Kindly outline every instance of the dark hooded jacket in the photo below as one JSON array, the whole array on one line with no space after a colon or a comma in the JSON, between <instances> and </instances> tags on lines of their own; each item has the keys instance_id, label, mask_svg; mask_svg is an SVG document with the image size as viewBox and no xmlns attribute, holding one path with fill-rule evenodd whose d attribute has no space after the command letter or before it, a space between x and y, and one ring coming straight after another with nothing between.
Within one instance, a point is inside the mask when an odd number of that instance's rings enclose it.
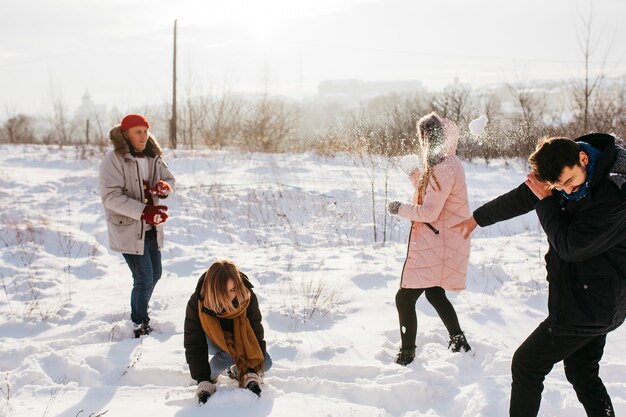
<instances>
[{"instance_id":1,"label":"dark hooded jacket","mask_svg":"<svg viewBox=\"0 0 626 417\"><path fill-rule=\"evenodd\" d=\"M195 291L191 296L187 305L184 326L184 341L185 355L192 379L198 382L210 380L211 370L208 355L208 346L206 337L200 321L198 309L198 300L202 300L201 290L205 277L203 273L198 282ZM250 302L246 311L246 315L257 339L264 355L266 351L266 344L264 340L264 329L261 322L262 316L259 307L258 300L252 289L253 285L245 274L241 272L241 277L244 284L250 291ZM223 330L232 332L233 328L233 319L218 319ZM216 316L215 312L207 309L201 313Z\"/></svg>"},{"instance_id":2,"label":"dark hooded jacket","mask_svg":"<svg viewBox=\"0 0 626 417\"><path fill-rule=\"evenodd\" d=\"M539 200L525 184L485 204L474 211L474 217L478 224L483 227L524 214L534 209L548 238L549 249L545 257L549 286L547 323L552 334L575 335L602 335L620 326L626 317L626 189L620 189L614 178L622 174L618 156L625 151L616 145L614 137L606 134L591 134L575 139L589 144L602 152L597 162L589 187L588 195L579 201L565 199L561 192L555 190L552 196Z\"/></svg>"}]
</instances>

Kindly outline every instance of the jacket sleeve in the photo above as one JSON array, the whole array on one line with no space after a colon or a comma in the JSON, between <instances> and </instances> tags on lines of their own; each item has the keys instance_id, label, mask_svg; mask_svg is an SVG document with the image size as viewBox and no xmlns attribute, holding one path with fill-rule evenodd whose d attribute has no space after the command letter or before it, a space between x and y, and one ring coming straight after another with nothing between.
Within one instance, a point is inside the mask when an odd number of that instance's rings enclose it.
<instances>
[{"instance_id":1,"label":"jacket sleeve","mask_svg":"<svg viewBox=\"0 0 626 417\"><path fill-rule=\"evenodd\" d=\"M592 200L580 208L573 219L568 219L565 212L561 210L556 195L545 198L538 203L536 209L540 221L550 243L560 258L567 262L578 262L587 260L605 252L626 239L626 202L618 189L610 190L605 188L592 197L597 201ZM612 198L607 194L612 193L616 194Z\"/></svg>"},{"instance_id":2,"label":"jacket sleeve","mask_svg":"<svg viewBox=\"0 0 626 417\"><path fill-rule=\"evenodd\" d=\"M539 200L532 192L524 182L520 186L484 204L473 212L473 216L479 226L484 227L525 214L533 210Z\"/></svg>"},{"instance_id":3,"label":"jacket sleeve","mask_svg":"<svg viewBox=\"0 0 626 417\"><path fill-rule=\"evenodd\" d=\"M210 380L211 370L208 355L208 347L205 334L202 328L198 314L197 303L197 298L195 294L191 296L187 305L184 326L184 345L186 361L189 367L191 378L198 382Z\"/></svg>"},{"instance_id":4,"label":"jacket sleeve","mask_svg":"<svg viewBox=\"0 0 626 417\"><path fill-rule=\"evenodd\" d=\"M266 343L264 339L264 329L261 321L262 317L259 307L258 299L255 293L251 291L250 303L247 309L246 314L252 328L258 341L264 355L266 351Z\"/></svg>"},{"instance_id":5,"label":"jacket sleeve","mask_svg":"<svg viewBox=\"0 0 626 417\"><path fill-rule=\"evenodd\" d=\"M172 188L172 192L176 192L176 181L168 166L162 158L161 159L160 170L159 175L159 179L164 181L168 183Z\"/></svg>"},{"instance_id":6,"label":"jacket sleeve","mask_svg":"<svg viewBox=\"0 0 626 417\"><path fill-rule=\"evenodd\" d=\"M113 152L109 152L104 159L100 168L100 191L103 204L107 209L139 221L146 205L130 197L124 193L124 176L122 163Z\"/></svg>"},{"instance_id":7,"label":"jacket sleeve","mask_svg":"<svg viewBox=\"0 0 626 417\"><path fill-rule=\"evenodd\" d=\"M434 183L434 178L431 178L427 191L423 198L422 204L401 204L398 210L398 215L409 220L425 223L430 223L436 221L439 217L454 185L456 174L450 165L440 164L434 169L434 175L440 188L435 188Z\"/></svg>"}]
</instances>

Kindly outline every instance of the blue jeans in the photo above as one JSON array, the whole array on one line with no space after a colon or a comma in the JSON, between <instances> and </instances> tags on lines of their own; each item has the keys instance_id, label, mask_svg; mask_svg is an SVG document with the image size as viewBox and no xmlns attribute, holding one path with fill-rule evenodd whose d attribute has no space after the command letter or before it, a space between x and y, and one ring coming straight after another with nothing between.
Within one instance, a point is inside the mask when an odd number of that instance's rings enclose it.
<instances>
[{"instance_id":1,"label":"blue jeans","mask_svg":"<svg viewBox=\"0 0 626 417\"><path fill-rule=\"evenodd\" d=\"M148 315L148 304L155 286L162 275L161 254L158 248L156 233L156 229L153 228L145 233L144 246L144 251L143 255L139 255L123 254L124 257L132 273L133 279L133 286L131 294L131 319L135 324L148 323L150 319Z\"/></svg>"},{"instance_id":2,"label":"blue jeans","mask_svg":"<svg viewBox=\"0 0 626 417\"><path fill-rule=\"evenodd\" d=\"M209 362L211 370L211 379L216 380L218 376L230 366L234 364L232 359L228 353L224 351L206 336L209 355L213 355L212 356ZM267 372L272 366L272 360L267 350L264 355L264 372Z\"/></svg>"}]
</instances>

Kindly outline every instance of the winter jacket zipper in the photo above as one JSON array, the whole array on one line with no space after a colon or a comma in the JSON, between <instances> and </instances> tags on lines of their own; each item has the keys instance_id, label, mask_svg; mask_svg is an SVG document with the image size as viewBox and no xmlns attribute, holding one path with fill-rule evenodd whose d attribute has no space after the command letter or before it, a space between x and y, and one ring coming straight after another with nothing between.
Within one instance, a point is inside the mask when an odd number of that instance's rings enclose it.
<instances>
[{"instance_id":1,"label":"winter jacket zipper","mask_svg":"<svg viewBox=\"0 0 626 417\"><path fill-rule=\"evenodd\" d=\"M142 202L144 201L143 184L142 178L140 174L139 164L138 163L135 158L134 162L136 167L137 172L138 184L140 192L140 201ZM143 218L142 220L140 215L140 221L141 227L139 237L141 241L143 239L144 229L144 223Z\"/></svg>"},{"instance_id":2,"label":"winter jacket zipper","mask_svg":"<svg viewBox=\"0 0 626 417\"><path fill-rule=\"evenodd\" d=\"M411 224L407 245L407 250L405 260L402 268L401 277L400 288L403 288L402 285L404 277L404 273L406 264L408 262L410 249L411 240L411 236L413 232L413 228L414 222L411 222Z\"/></svg>"},{"instance_id":3,"label":"winter jacket zipper","mask_svg":"<svg viewBox=\"0 0 626 417\"><path fill-rule=\"evenodd\" d=\"M433 231L433 233L438 235L440 233L439 230L434 227L429 223L424 223L429 229Z\"/></svg>"}]
</instances>

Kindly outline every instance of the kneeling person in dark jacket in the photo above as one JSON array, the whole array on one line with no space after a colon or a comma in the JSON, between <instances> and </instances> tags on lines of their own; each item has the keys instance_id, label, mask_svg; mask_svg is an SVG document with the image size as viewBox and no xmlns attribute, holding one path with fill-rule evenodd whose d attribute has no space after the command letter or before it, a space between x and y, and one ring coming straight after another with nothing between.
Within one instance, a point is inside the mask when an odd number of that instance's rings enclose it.
<instances>
[{"instance_id":1,"label":"kneeling person in dark jacket","mask_svg":"<svg viewBox=\"0 0 626 417\"><path fill-rule=\"evenodd\" d=\"M549 285L548 302L548 316L515 352L512 362L512 387L510 405L510 416L536 417L539 409L544 378L556 363L563 361L566 377L573 387L588 416L615 416L611 400L599 375L599 366L608 333L623 324L626 313L626 150L616 145L614 137L606 134L591 134L576 139L554 138L543 140L529 159L532 169L525 182L515 189L487 203L475 210L472 217L453 227L468 236L479 225L484 227L535 210L548 239L549 249L545 257Z\"/></svg>"},{"instance_id":2,"label":"kneeling person in dark jacket","mask_svg":"<svg viewBox=\"0 0 626 417\"><path fill-rule=\"evenodd\" d=\"M258 300L252 289L253 287L247 276L239 271L235 264L230 261L222 260L214 263L201 277L187 305L184 329L184 340L185 354L192 378L198 382L197 395L200 402L205 402L216 390L215 383L220 373L227 371L230 377L238 380L240 387L245 387L260 396L261 375L272 367L272 360L267 352Z\"/></svg>"}]
</instances>

